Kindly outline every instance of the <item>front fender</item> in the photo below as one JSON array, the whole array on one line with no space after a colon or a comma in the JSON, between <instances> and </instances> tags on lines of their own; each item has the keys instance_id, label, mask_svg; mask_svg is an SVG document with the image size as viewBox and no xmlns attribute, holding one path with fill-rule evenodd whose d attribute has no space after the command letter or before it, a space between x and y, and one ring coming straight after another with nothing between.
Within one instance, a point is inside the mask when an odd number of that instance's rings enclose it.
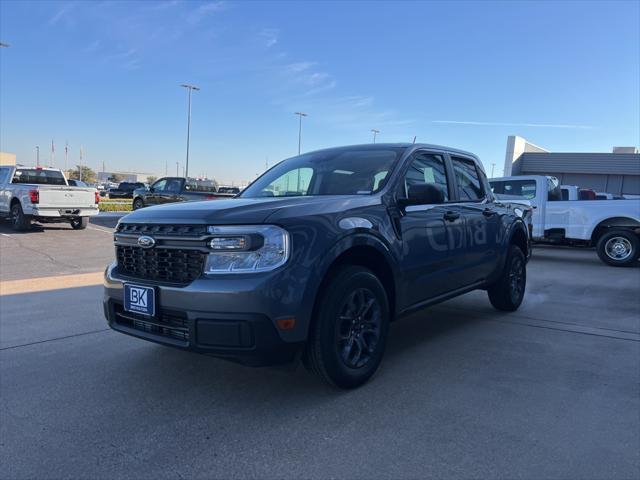
<instances>
[{"instance_id":1,"label":"front fender","mask_svg":"<svg viewBox=\"0 0 640 480\"><path fill-rule=\"evenodd\" d=\"M384 238L380 235L372 231L354 231L346 234L330 246L318 257L317 262L314 266L313 273L309 276L304 295L305 314L312 321L313 309L323 281L325 277L336 260L343 254L354 247L365 246L373 248L383 256L393 273L393 280L396 284L397 272L397 262L391 249Z\"/></svg>"}]
</instances>

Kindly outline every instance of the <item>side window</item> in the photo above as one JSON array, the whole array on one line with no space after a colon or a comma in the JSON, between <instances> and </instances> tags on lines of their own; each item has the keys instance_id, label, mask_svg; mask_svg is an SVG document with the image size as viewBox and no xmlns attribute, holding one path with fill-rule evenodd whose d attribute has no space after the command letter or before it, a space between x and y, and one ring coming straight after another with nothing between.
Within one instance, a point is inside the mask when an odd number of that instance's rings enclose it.
<instances>
[{"instance_id":1,"label":"side window","mask_svg":"<svg viewBox=\"0 0 640 480\"><path fill-rule=\"evenodd\" d=\"M475 201L483 199L485 196L475 163L471 160L456 157L452 157L452 162L456 178L459 198L462 201Z\"/></svg>"},{"instance_id":2,"label":"side window","mask_svg":"<svg viewBox=\"0 0 640 480\"><path fill-rule=\"evenodd\" d=\"M165 178L154 183L152 186L153 190L158 192L166 190L165 189L167 181Z\"/></svg>"},{"instance_id":3,"label":"side window","mask_svg":"<svg viewBox=\"0 0 640 480\"><path fill-rule=\"evenodd\" d=\"M408 197L408 190L410 185L433 183L440 187L444 194L444 202L448 201L450 197L448 191L446 172L443 158L439 155L424 153L420 153L411 163L404 179L404 195Z\"/></svg>"},{"instance_id":4,"label":"side window","mask_svg":"<svg viewBox=\"0 0 640 480\"><path fill-rule=\"evenodd\" d=\"M8 178L10 169L6 167L2 167L4 168L0 168L0 184L2 184L6 182Z\"/></svg>"},{"instance_id":5,"label":"side window","mask_svg":"<svg viewBox=\"0 0 640 480\"><path fill-rule=\"evenodd\" d=\"M179 193L181 188L181 181L176 179L171 179L167 181L165 189L166 192L175 193Z\"/></svg>"}]
</instances>

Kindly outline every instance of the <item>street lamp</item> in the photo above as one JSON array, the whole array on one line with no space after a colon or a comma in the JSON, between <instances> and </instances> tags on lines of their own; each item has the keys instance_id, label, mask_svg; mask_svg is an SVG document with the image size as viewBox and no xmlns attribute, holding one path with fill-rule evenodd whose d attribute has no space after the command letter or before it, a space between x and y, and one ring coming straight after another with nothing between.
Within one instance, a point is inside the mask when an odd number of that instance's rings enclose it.
<instances>
[{"instance_id":1,"label":"street lamp","mask_svg":"<svg viewBox=\"0 0 640 480\"><path fill-rule=\"evenodd\" d=\"M301 112L295 112L294 114L299 116L299 126L298 151L298 155L300 155L301 151L301 133L302 117L304 117L308 116L308 114Z\"/></svg>"},{"instance_id":2,"label":"street lamp","mask_svg":"<svg viewBox=\"0 0 640 480\"><path fill-rule=\"evenodd\" d=\"M191 95L193 90L198 91L201 89L195 85L187 84L181 84L180 86L188 90L188 114L187 137L186 158L185 173L185 177L188 176L189 154L190 134L191 112Z\"/></svg>"},{"instance_id":3,"label":"street lamp","mask_svg":"<svg viewBox=\"0 0 640 480\"><path fill-rule=\"evenodd\" d=\"M36 165L38 166L40 165L39 160L39 146L36 146Z\"/></svg>"},{"instance_id":4,"label":"street lamp","mask_svg":"<svg viewBox=\"0 0 640 480\"><path fill-rule=\"evenodd\" d=\"M373 142L375 145L376 141L376 138L378 133L380 133L380 131L376 129L371 129L371 132L373 132Z\"/></svg>"}]
</instances>

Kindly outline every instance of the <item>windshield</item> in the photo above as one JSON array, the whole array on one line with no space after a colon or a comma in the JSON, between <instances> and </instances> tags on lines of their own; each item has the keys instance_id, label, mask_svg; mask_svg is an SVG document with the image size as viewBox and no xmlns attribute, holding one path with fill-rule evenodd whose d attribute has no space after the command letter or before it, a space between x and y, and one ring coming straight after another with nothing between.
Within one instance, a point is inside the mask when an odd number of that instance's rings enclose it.
<instances>
[{"instance_id":1,"label":"windshield","mask_svg":"<svg viewBox=\"0 0 640 480\"><path fill-rule=\"evenodd\" d=\"M59 185L67 185L62 172L56 170L32 169L17 168L15 172L12 181L13 184L36 184Z\"/></svg>"},{"instance_id":2,"label":"windshield","mask_svg":"<svg viewBox=\"0 0 640 480\"><path fill-rule=\"evenodd\" d=\"M384 186L397 160L403 152L405 148L366 148L360 149L334 149L312 153L285 160L271 169L244 190L240 196L244 198L324 195L365 195L377 192Z\"/></svg>"}]
</instances>

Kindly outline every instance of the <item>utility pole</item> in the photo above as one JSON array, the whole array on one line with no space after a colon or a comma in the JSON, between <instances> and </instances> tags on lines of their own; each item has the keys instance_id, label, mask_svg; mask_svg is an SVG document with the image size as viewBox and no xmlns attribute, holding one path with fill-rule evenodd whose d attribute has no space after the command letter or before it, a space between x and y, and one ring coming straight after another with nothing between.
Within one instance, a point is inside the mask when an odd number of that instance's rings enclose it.
<instances>
[{"instance_id":1,"label":"utility pole","mask_svg":"<svg viewBox=\"0 0 640 480\"><path fill-rule=\"evenodd\" d=\"M376 129L371 129L371 132L373 132L373 142L375 145L376 141L376 138L378 133L380 133L380 131Z\"/></svg>"},{"instance_id":2,"label":"utility pole","mask_svg":"<svg viewBox=\"0 0 640 480\"><path fill-rule=\"evenodd\" d=\"M65 172L65 176L68 168L67 164L68 162L68 141L66 141L65 146L65 166L64 164Z\"/></svg>"},{"instance_id":3,"label":"utility pole","mask_svg":"<svg viewBox=\"0 0 640 480\"><path fill-rule=\"evenodd\" d=\"M295 112L294 114L299 116L299 126L298 145L298 155L300 155L301 151L301 135L302 117L305 117L309 115L303 112Z\"/></svg>"},{"instance_id":4,"label":"utility pole","mask_svg":"<svg viewBox=\"0 0 640 480\"><path fill-rule=\"evenodd\" d=\"M51 164L52 168L54 166L55 158L55 150L54 141L52 138L51 145Z\"/></svg>"},{"instance_id":5,"label":"utility pole","mask_svg":"<svg viewBox=\"0 0 640 480\"><path fill-rule=\"evenodd\" d=\"M39 146L36 146L36 165L38 166L40 165L39 158Z\"/></svg>"},{"instance_id":6,"label":"utility pole","mask_svg":"<svg viewBox=\"0 0 640 480\"><path fill-rule=\"evenodd\" d=\"M83 148L81 144L79 152L79 162L80 160L79 169L79 180L82 181L82 173L83 155Z\"/></svg>"},{"instance_id":7,"label":"utility pole","mask_svg":"<svg viewBox=\"0 0 640 480\"><path fill-rule=\"evenodd\" d=\"M185 173L185 178L188 174L189 158L190 134L191 112L191 99L192 91L199 91L200 88L194 85L188 84L181 84L180 86L188 90L188 112L187 135L186 158L186 165L184 169Z\"/></svg>"},{"instance_id":8,"label":"utility pole","mask_svg":"<svg viewBox=\"0 0 640 480\"><path fill-rule=\"evenodd\" d=\"M494 173L495 163L490 164L492 165L491 174L491 178L494 178Z\"/></svg>"},{"instance_id":9,"label":"utility pole","mask_svg":"<svg viewBox=\"0 0 640 480\"><path fill-rule=\"evenodd\" d=\"M179 177L179 163L180 162L176 161L176 177Z\"/></svg>"}]
</instances>

